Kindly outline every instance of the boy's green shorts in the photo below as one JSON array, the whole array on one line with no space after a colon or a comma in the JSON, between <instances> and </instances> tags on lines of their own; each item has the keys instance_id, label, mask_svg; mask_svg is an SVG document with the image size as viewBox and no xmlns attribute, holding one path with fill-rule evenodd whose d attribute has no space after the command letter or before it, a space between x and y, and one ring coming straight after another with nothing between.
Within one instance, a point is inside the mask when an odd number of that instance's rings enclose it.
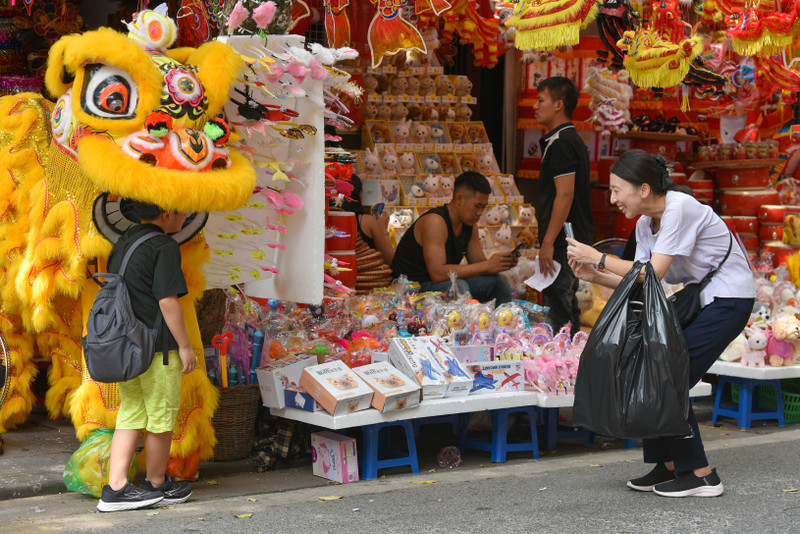
<instances>
[{"instance_id":1,"label":"boy's green shorts","mask_svg":"<svg viewBox=\"0 0 800 534\"><path fill-rule=\"evenodd\" d=\"M156 352L148 370L140 376L118 384L121 402L117 417L116 429L144 429L152 433L163 433L173 430L180 404L180 396L182 364L177 350L170 350L169 355L169 365L164 366L162 352Z\"/></svg>"}]
</instances>

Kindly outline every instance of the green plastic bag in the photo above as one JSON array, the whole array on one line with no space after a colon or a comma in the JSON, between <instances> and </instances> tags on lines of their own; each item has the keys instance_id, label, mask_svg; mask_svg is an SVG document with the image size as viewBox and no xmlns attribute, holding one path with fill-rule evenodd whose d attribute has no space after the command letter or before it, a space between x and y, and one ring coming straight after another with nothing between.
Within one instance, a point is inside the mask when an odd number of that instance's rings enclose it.
<instances>
[{"instance_id":1,"label":"green plastic bag","mask_svg":"<svg viewBox=\"0 0 800 534\"><path fill-rule=\"evenodd\" d=\"M64 470L63 479L68 490L87 494L99 498L104 485L108 484L109 476L109 462L111 442L114 433L114 429L94 429L68 460ZM135 478L137 470L134 457L128 475L131 480Z\"/></svg>"}]
</instances>

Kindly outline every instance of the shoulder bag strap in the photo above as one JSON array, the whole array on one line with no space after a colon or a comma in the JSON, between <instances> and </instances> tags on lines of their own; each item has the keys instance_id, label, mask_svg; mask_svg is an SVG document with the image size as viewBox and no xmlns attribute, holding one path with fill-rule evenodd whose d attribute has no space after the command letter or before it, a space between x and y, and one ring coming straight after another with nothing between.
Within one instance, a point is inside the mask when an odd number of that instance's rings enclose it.
<instances>
[{"instance_id":1,"label":"shoulder bag strap","mask_svg":"<svg viewBox=\"0 0 800 534\"><path fill-rule=\"evenodd\" d=\"M725 256L718 266L712 270L699 282L703 285L707 284L710 280L722 266L728 258L731 252L733 240L732 236L732 232L728 228L729 240L729 246Z\"/></svg>"}]
</instances>

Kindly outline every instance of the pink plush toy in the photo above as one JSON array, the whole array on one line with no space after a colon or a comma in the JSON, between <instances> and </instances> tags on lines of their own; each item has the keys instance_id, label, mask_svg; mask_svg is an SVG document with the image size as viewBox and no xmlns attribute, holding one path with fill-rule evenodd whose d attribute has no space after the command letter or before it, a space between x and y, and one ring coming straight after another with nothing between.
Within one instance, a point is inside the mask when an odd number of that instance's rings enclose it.
<instances>
[{"instance_id":1,"label":"pink plush toy","mask_svg":"<svg viewBox=\"0 0 800 534\"><path fill-rule=\"evenodd\" d=\"M404 152L399 155L398 158L400 169L399 174L416 174L415 155L413 152Z\"/></svg>"},{"instance_id":2,"label":"pink plush toy","mask_svg":"<svg viewBox=\"0 0 800 534\"><path fill-rule=\"evenodd\" d=\"M411 122L407 119L403 117L394 127L393 135L396 143L408 143L410 138Z\"/></svg>"},{"instance_id":3,"label":"pink plush toy","mask_svg":"<svg viewBox=\"0 0 800 534\"><path fill-rule=\"evenodd\" d=\"M381 162L384 172L390 174L396 174L398 171L398 157L393 148L389 148L381 154Z\"/></svg>"},{"instance_id":4,"label":"pink plush toy","mask_svg":"<svg viewBox=\"0 0 800 534\"><path fill-rule=\"evenodd\" d=\"M362 155L362 166L366 175L371 175L380 174L382 171L377 149L372 150L368 147Z\"/></svg>"},{"instance_id":5,"label":"pink plush toy","mask_svg":"<svg viewBox=\"0 0 800 534\"><path fill-rule=\"evenodd\" d=\"M741 360L742 365L747 366L764 367L768 344L768 337L764 330L759 328L747 327L744 330L748 345L744 351ZM775 343L783 343L777 341Z\"/></svg>"},{"instance_id":6,"label":"pink plush toy","mask_svg":"<svg viewBox=\"0 0 800 534\"><path fill-rule=\"evenodd\" d=\"M783 314L777 316L773 323L772 331L768 338L766 349L769 364L776 367L793 364L797 358L797 344L800 343L800 321L793 315Z\"/></svg>"},{"instance_id":7,"label":"pink plush toy","mask_svg":"<svg viewBox=\"0 0 800 534\"><path fill-rule=\"evenodd\" d=\"M413 141L415 143L427 143L429 140L429 127L423 123L417 122L412 124L411 132Z\"/></svg>"}]
</instances>

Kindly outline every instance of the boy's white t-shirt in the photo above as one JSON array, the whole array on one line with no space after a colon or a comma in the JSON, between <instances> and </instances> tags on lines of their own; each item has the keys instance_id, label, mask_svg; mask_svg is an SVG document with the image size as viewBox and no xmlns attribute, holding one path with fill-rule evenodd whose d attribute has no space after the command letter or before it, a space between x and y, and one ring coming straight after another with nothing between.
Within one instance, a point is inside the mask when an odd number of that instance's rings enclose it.
<instances>
[{"instance_id":1,"label":"boy's white t-shirt","mask_svg":"<svg viewBox=\"0 0 800 534\"><path fill-rule=\"evenodd\" d=\"M724 258L729 246L731 233L721 218L714 213L711 207L701 203L689 195L675 191L668 191L666 195L666 206L661 218L659 232L653 233L651 216L641 216L637 223L636 230L637 245L636 261L648 262L653 252L673 256L673 260L663 280L672 284L685 284L699 282L709 271L718 267ZM734 238L730 255L700 295L703 306L710 304L716 297L739 298L755 298L754 276L738 242Z\"/></svg>"}]
</instances>

